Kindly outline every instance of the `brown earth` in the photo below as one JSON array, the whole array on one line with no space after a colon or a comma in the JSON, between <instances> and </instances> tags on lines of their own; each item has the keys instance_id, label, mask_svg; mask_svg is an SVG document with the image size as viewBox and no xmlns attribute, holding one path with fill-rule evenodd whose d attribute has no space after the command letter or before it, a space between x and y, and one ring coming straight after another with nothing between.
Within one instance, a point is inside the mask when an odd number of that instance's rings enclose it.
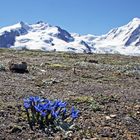
<instances>
[{"instance_id":1,"label":"brown earth","mask_svg":"<svg viewBox=\"0 0 140 140\"><path fill-rule=\"evenodd\" d=\"M36 51L16 51L7 49L0 49L0 64L4 65L7 70L0 70L0 140L29 140L66 139L83 140L87 139L98 140L140 140L140 57L124 56L118 55L84 54L60 53L52 52L48 53ZM68 102L69 106L74 105L80 110L80 117L75 122L75 127L73 131L63 132L58 132L49 136L39 130L31 131L27 122L27 120L24 114L23 103L23 98L30 96L31 95L36 95L50 99L61 99ZM28 67L29 73L22 74L9 72L8 64L11 60L15 62L19 62L24 61L28 63Z\"/></svg>"}]
</instances>

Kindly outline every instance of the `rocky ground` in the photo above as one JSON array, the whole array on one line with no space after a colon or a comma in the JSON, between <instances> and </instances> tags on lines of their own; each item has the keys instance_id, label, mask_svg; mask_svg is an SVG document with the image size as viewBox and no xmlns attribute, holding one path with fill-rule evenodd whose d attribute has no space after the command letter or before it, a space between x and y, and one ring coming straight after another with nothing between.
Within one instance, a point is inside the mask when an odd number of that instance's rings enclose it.
<instances>
[{"instance_id":1,"label":"rocky ground","mask_svg":"<svg viewBox=\"0 0 140 140\"><path fill-rule=\"evenodd\" d=\"M140 57L125 56L117 55L82 54L62 53L56 53L52 52L48 53L36 51L33 52L29 51L15 51L3 49L0 49L0 140L48 140L46 139L54 140L65 139L84 140L88 139L97 140L140 140ZM75 122L75 127L72 131L55 133L49 136L39 130L30 130L27 120L24 114L25 112L23 106L23 98L30 96L31 95L36 95L50 99L61 99L68 102L69 106L74 105L80 110L80 117ZM11 60L15 62L27 61L29 73L22 74L9 72L8 64ZM4 66L6 70L2 70Z\"/></svg>"}]
</instances>

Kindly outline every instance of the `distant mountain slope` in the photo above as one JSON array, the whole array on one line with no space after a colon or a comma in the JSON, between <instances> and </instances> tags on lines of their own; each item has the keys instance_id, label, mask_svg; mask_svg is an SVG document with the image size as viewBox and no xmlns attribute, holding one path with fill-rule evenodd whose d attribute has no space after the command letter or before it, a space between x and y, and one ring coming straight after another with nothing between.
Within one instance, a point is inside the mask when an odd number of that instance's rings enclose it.
<instances>
[{"instance_id":1,"label":"distant mountain slope","mask_svg":"<svg viewBox=\"0 0 140 140\"><path fill-rule=\"evenodd\" d=\"M134 19L124 26L113 29L111 31L104 35L100 36L96 36L88 34L89 35L81 35L74 33L70 33L67 31L57 26L53 26L48 24L41 21L34 24L30 25L26 23L22 22L16 24L8 27L0 28L0 47L22 49L38 50L49 51L64 51L80 53L87 53L91 52L96 53L117 53L129 55L140 55L140 19L138 18L134 18Z\"/></svg>"}]
</instances>

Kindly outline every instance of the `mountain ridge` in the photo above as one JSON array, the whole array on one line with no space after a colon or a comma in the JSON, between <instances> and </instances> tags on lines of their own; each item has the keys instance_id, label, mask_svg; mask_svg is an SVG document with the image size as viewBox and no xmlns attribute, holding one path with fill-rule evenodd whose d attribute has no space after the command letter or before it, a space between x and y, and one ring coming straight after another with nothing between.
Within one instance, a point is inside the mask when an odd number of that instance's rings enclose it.
<instances>
[{"instance_id":1,"label":"mountain ridge","mask_svg":"<svg viewBox=\"0 0 140 140\"><path fill-rule=\"evenodd\" d=\"M22 21L14 25L1 28L0 29L0 48L2 47L6 48L23 49L35 50L52 51L63 51L79 53L116 53L128 55L140 55L140 19L138 18L134 18L134 19L129 22L129 23L125 25L111 30L107 33L103 35L99 36L97 36L89 34L85 35L81 35L76 33L70 33L66 30L58 26L54 26L49 24L42 21L40 21L34 24L29 24Z\"/></svg>"}]
</instances>

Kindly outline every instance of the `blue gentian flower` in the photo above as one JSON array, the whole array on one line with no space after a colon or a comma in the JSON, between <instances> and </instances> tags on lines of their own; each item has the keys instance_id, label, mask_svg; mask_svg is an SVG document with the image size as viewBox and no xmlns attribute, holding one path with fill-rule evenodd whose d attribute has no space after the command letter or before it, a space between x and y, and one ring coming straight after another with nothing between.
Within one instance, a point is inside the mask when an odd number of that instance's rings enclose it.
<instances>
[{"instance_id":1,"label":"blue gentian flower","mask_svg":"<svg viewBox=\"0 0 140 140\"><path fill-rule=\"evenodd\" d=\"M44 101L45 100L39 97L40 96L35 96L34 98L34 102L39 103Z\"/></svg>"},{"instance_id":2,"label":"blue gentian flower","mask_svg":"<svg viewBox=\"0 0 140 140\"><path fill-rule=\"evenodd\" d=\"M47 110L49 106L48 102L47 104L43 104L42 107L43 110Z\"/></svg>"},{"instance_id":3,"label":"blue gentian flower","mask_svg":"<svg viewBox=\"0 0 140 140\"><path fill-rule=\"evenodd\" d=\"M54 118L58 118L58 112L56 110L56 113L53 109L51 113Z\"/></svg>"},{"instance_id":4,"label":"blue gentian flower","mask_svg":"<svg viewBox=\"0 0 140 140\"><path fill-rule=\"evenodd\" d=\"M66 109L65 107L62 111L63 115L67 114L66 113Z\"/></svg>"},{"instance_id":5,"label":"blue gentian flower","mask_svg":"<svg viewBox=\"0 0 140 140\"><path fill-rule=\"evenodd\" d=\"M53 107L51 102L46 103L48 104L44 104L44 109L50 111L55 108L54 107L54 105Z\"/></svg>"},{"instance_id":6,"label":"blue gentian flower","mask_svg":"<svg viewBox=\"0 0 140 140\"><path fill-rule=\"evenodd\" d=\"M46 112L40 112L42 117L45 117L46 116Z\"/></svg>"},{"instance_id":7,"label":"blue gentian flower","mask_svg":"<svg viewBox=\"0 0 140 140\"><path fill-rule=\"evenodd\" d=\"M31 96L30 95L29 100L34 103L39 103L44 101L44 99L43 99L38 96Z\"/></svg>"},{"instance_id":8,"label":"blue gentian flower","mask_svg":"<svg viewBox=\"0 0 140 140\"><path fill-rule=\"evenodd\" d=\"M26 102L24 102L24 106L27 110L28 109L30 108L30 104Z\"/></svg>"},{"instance_id":9,"label":"blue gentian flower","mask_svg":"<svg viewBox=\"0 0 140 140\"><path fill-rule=\"evenodd\" d=\"M47 99L43 99L45 100L42 102L48 103L51 101Z\"/></svg>"},{"instance_id":10,"label":"blue gentian flower","mask_svg":"<svg viewBox=\"0 0 140 140\"><path fill-rule=\"evenodd\" d=\"M29 99L31 102L34 102L34 97L32 96L30 96Z\"/></svg>"},{"instance_id":11,"label":"blue gentian flower","mask_svg":"<svg viewBox=\"0 0 140 140\"><path fill-rule=\"evenodd\" d=\"M61 100L57 100L54 102L56 107L60 107L60 106L62 102Z\"/></svg>"},{"instance_id":12,"label":"blue gentian flower","mask_svg":"<svg viewBox=\"0 0 140 140\"><path fill-rule=\"evenodd\" d=\"M39 104L35 106L34 106L36 111L39 112L43 111L42 110L42 106Z\"/></svg>"},{"instance_id":13,"label":"blue gentian flower","mask_svg":"<svg viewBox=\"0 0 140 140\"><path fill-rule=\"evenodd\" d=\"M31 105L31 103L29 99L27 98L28 99L23 99L24 101L24 107L27 109L29 109Z\"/></svg>"},{"instance_id":14,"label":"blue gentian flower","mask_svg":"<svg viewBox=\"0 0 140 140\"><path fill-rule=\"evenodd\" d=\"M67 103L66 102L62 102L62 100L59 104L59 107L63 108L66 107Z\"/></svg>"},{"instance_id":15,"label":"blue gentian flower","mask_svg":"<svg viewBox=\"0 0 140 140\"><path fill-rule=\"evenodd\" d=\"M75 119L78 117L79 111L80 110L75 110L74 106L73 108L72 106L71 112L71 116L74 120Z\"/></svg>"},{"instance_id":16,"label":"blue gentian flower","mask_svg":"<svg viewBox=\"0 0 140 140\"><path fill-rule=\"evenodd\" d=\"M23 99L24 103L31 103L31 100L30 102L29 98L25 99Z\"/></svg>"},{"instance_id":17,"label":"blue gentian flower","mask_svg":"<svg viewBox=\"0 0 140 140\"><path fill-rule=\"evenodd\" d=\"M79 113L79 110L76 110L73 106L71 109L70 113L67 113L66 107L67 105L67 103L62 101L63 100L59 100L51 101L50 100L43 98L38 97L40 96L30 96L29 98L25 99L24 100L24 107L25 107L29 123L31 120L33 125L33 127L36 123L41 125L41 122L39 121L42 121L42 125L44 125L43 121L45 121L49 126L49 124L53 124L53 120L54 122L56 118L58 122L59 120L60 122L60 123L66 120L67 123L67 118L70 117L72 118L70 123L74 121L73 120L77 118ZM29 108L30 110L30 111L28 110ZM31 112L31 116L30 114Z\"/></svg>"},{"instance_id":18,"label":"blue gentian flower","mask_svg":"<svg viewBox=\"0 0 140 140\"><path fill-rule=\"evenodd\" d=\"M55 109L56 111L58 108L62 108L66 107L66 104L68 103L64 102L60 101L62 100L55 100L53 104L52 105Z\"/></svg>"}]
</instances>

